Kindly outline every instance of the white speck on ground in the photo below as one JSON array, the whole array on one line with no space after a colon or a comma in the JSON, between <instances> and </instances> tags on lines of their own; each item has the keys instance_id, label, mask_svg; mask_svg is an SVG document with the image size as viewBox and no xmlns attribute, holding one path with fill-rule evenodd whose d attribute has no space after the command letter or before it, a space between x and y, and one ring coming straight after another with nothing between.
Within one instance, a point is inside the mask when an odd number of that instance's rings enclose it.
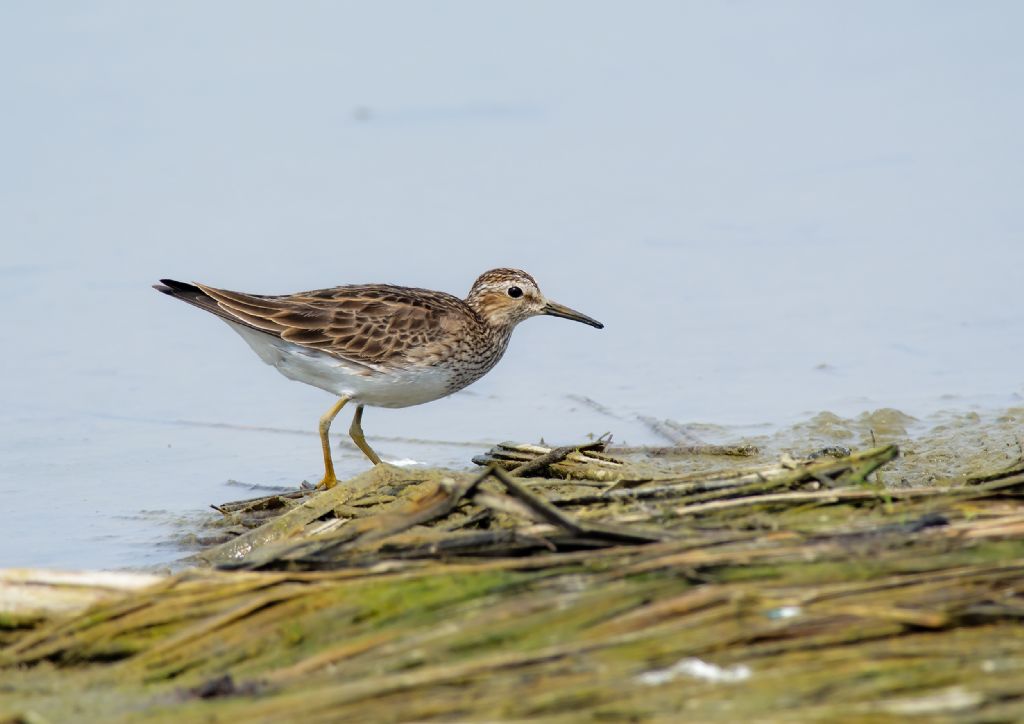
<instances>
[{"instance_id":1,"label":"white speck on ground","mask_svg":"<svg viewBox=\"0 0 1024 724\"><path fill-rule=\"evenodd\" d=\"M736 665L729 667L723 667L695 658L686 658L665 669L657 669L642 673L637 678L639 683L654 686L663 684L673 680L683 675L715 683L736 683L749 679L752 673L750 668L745 665Z\"/></svg>"}]
</instances>

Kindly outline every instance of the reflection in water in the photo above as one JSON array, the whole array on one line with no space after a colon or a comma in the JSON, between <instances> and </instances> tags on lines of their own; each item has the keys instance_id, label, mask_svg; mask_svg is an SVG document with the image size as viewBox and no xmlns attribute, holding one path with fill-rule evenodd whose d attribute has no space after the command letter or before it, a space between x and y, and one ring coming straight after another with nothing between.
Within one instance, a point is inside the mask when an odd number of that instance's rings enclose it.
<instances>
[{"instance_id":1,"label":"reflection in water","mask_svg":"<svg viewBox=\"0 0 1024 724\"><path fill-rule=\"evenodd\" d=\"M213 320L201 320L148 289L158 276L205 280L222 287L284 292L358 282L392 282L464 294L479 270L507 265L532 270L543 289L606 322L604 333L541 318L522 324L504 362L475 386L446 400L403 410L375 410L371 441L384 457L463 467L480 447L505 439L567 441L611 431L622 444L661 442L645 418L674 420L705 441L784 434L795 423L827 427L822 409L844 419L888 407L926 421L937 409L1005 409L1020 404L1023 327L1017 277L1023 264L1020 138L1024 99L1008 92L1024 61L1016 35L1024 10L1016 6L948 7L720 4L697 6L665 2L637 11L610 2L548 7L544 21L512 5L462 6L456 22L414 5L397 27L384 9L325 7L300 17L271 6L251 9L241 32L230 9L73 8L56 17L29 4L5 9L0 55L20 72L0 78L6 96L0 188L0 301L5 311L4 375L0 375L0 488L9 512L0 541L0 565L135 566L175 559L150 511L173 530L208 504L239 495L226 482L287 487L319 475L314 419L330 400L319 391L283 381ZM359 471L365 463L338 438L338 475Z\"/></svg>"}]
</instances>

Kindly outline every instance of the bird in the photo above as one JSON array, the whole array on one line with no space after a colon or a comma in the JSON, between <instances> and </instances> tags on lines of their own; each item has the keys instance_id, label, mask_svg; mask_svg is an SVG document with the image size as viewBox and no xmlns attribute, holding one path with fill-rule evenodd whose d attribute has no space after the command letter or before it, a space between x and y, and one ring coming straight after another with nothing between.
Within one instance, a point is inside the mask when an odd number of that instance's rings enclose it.
<instances>
[{"instance_id":1,"label":"bird","mask_svg":"<svg viewBox=\"0 0 1024 724\"><path fill-rule=\"evenodd\" d=\"M465 299L443 292L388 284L348 285L283 295L267 295L236 292L201 284L165 279L152 287L160 292L214 314L235 330L261 359L288 378L320 388L336 396L336 401L320 418L318 428L325 472L317 487L326 490L338 484L328 438L331 423L348 402L356 406L348 435L374 466L382 461L363 436L362 421L364 407L400 408L426 403L450 395L478 380L496 365L507 349L514 327L528 318L544 315L564 318L602 329L603 323L545 297L533 276L519 269L499 268L484 272L474 282Z\"/></svg>"}]
</instances>

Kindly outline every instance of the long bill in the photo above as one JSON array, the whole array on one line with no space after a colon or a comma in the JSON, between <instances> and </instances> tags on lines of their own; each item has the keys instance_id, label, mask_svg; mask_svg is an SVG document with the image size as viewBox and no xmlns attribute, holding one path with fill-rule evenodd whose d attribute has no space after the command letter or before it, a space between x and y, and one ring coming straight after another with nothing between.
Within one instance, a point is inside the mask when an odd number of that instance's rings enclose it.
<instances>
[{"instance_id":1,"label":"long bill","mask_svg":"<svg viewBox=\"0 0 1024 724\"><path fill-rule=\"evenodd\" d=\"M603 329L604 325L596 320L588 316L563 305L554 302L548 301L542 309L542 314L564 318L583 323L599 329Z\"/></svg>"}]
</instances>

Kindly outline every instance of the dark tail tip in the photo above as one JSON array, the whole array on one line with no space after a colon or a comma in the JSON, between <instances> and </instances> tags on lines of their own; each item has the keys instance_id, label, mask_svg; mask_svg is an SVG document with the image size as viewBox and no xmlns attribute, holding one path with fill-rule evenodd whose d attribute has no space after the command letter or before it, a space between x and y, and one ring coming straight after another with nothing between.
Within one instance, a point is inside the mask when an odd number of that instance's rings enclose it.
<instances>
[{"instance_id":1,"label":"dark tail tip","mask_svg":"<svg viewBox=\"0 0 1024 724\"><path fill-rule=\"evenodd\" d=\"M191 284L170 279L160 279L161 284L154 284L153 288L159 292L173 296L185 292L202 293L199 288Z\"/></svg>"}]
</instances>

